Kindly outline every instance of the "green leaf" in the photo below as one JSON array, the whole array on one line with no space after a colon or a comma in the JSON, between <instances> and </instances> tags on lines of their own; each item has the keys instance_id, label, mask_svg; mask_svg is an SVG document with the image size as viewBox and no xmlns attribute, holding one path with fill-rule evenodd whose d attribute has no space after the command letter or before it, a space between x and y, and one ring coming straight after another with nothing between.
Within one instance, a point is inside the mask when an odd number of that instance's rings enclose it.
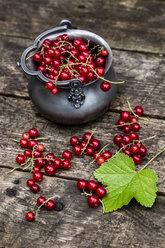
<instances>
[{"instance_id":1,"label":"green leaf","mask_svg":"<svg viewBox=\"0 0 165 248\"><path fill-rule=\"evenodd\" d=\"M124 154L117 154L116 156L110 159L106 163L102 164L99 169L95 170L94 175L97 180L106 185L107 194L102 200L103 206L105 212L110 212L116 210L124 205L127 205L133 197L142 205L146 207L151 207L155 201L157 188L156 187L157 176L153 170L147 169L137 172L135 171L135 167L133 159L128 156Z\"/></svg>"}]
</instances>

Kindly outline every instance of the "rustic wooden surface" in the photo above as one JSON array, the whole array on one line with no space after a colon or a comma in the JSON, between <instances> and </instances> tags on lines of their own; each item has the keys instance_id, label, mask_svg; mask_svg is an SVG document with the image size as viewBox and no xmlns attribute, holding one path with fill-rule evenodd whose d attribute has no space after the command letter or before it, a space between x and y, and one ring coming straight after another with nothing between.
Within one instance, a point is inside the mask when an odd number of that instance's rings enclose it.
<instances>
[{"instance_id":1,"label":"rustic wooden surface","mask_svg":"<svg viewBox=\"0 0 165 248\"><path fill-rule=\"evenodd\" d=\"M0 0L0 49L1 59L0 82L0 161L0 248L30 248L34 247L45 248L71 248L143 247L148 248L165 247L165 232L164 228L165 218L165 169L164 165L165 154L163 154L149 166L158 174L158 196L154 206L150 209L143 208L133 200L128 206L109 214L103 214L101 205L96 209L92 209L87 206L86 197L82 196L76 187L76 181L80 178L90 179L97 166L95 163L91 164L91 159L86 156L79 158L74 156L72 166L69 171L60 171L53 177L44 176L44 180L41 184L41 194L47 197L56 195L56 201L62 204L64 208L60 211L48 212L42 209L36 222L30 223L25 220L25 212L35 209L35 202L39 194L31 194L25 185L27 172L18 171L6 176L8 170L15 167L15 157L22 149L11 140L20 137L21 133L32 127L38 128L42 136L48 136L50 140L44 142L47 149L59 156L64 149L71 149L68 142L71 135L80 135L97 127L96 137L100 139L103 145L111 143L114 135L119 130L114 130L112 126L118 118L121 110L127 108L126 97L128 97L133 106L142 104L145 111L145 116L150 118L150 122L141 126L140 137L144 138L156 134L157 136L154 140L145 142L150 151L143 162L144 163L158 151L165 146L165 86L164 82L165 74L165 0L123 0L117 1L113 0L83 1L77 0L72 3L68 0L50 0L44 1L24 0L20 1L6 0ZM125 85L120 86L119 93L109 110L104 116L95 121L82 126L68 127L58 125L43 118L34 107L29 98L27 90L27 80L20 69L15 66L23 50L30 45L35 37L44 30L57 26L61 19L70 19L75 27L92 31L100 35L106 39L113 49L114 65L118 78L126 81ZM115 152L116 147L112 144L111 151Z\"/></svg>"}]
</instances>

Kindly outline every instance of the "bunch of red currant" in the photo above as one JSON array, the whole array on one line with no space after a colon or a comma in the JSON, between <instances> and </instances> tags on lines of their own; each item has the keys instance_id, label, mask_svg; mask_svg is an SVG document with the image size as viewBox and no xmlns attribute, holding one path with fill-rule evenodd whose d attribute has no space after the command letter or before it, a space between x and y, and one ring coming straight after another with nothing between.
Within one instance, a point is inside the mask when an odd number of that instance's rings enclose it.
<instances>
[{"instance_id":1,"label":"bunch of red currant","mask_svg":"<svg viewBox=\"0 0 165 248\"><path fill-rule=\"evenodd\" d=\"M77 187L78 189L83 191L83 193L81 194L88 196L88 198L87 202L90 207L94 207L98 206L100 201L99 198L103 198L106 194L106 190L103 186L99 186L97 182L93 180L87 181L82 179L77 182Z\"/></svg>"},{"instance_id":2,"label":"bunch of red currant","mask_svg":"<svg viewBox=\"0 0 165 248\"><path fill-rule=\"evenodd\" d=\"M54 94L58 94L58 89L55 81L64 81L72 79L77 78L81 80L83 85L92 81L98 78L104 79L100 86L102 90L106 92L111 89L111 83L103 78L105 71L105 66L106 58L108 55L108 51L102 47L98 45L94 45L89 40L85 41L83 39L77 38L73 40L70 40L67 34L59 35L59 36L52 40L46 39L42 42L41 48L33 55L33 59L37 65L37 70L42 72L46 77L51 80L47 82L46 87Z\"/></svg>"},{"instance_id":3,"label":"bunch of red currant","mask_svg":"<svg viewBox=\"0 0 165 248\"><path fill-rule=\"evenodd\" d=\"M117 144L120 149L127 155L132 157L135 163L135 164L139 164L141 162L142 158L142 156L145 156L147 152L147 148L139 141L139 136L137 133L140 129L140 125L138 122L138 117L142 116L143 114L143 108L140 106L136 106L133 111L134 115L132 117L129 111L122 111L120 115L120 119L117 122L117 127L122 130L125 134L126 135L115 135L114 138L114 143Z\"/></svg>"}]
</instances>

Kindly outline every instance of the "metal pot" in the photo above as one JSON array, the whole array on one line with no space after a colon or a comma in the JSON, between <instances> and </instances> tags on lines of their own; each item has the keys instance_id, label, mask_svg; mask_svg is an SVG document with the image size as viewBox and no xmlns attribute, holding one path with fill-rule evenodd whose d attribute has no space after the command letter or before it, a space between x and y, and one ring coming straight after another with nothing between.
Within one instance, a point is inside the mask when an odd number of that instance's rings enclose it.
<instances>
[{"instance_id":1,"label":"metal pot","mask_svg":"<svg viewBox=\"0 0 165 248\"><path fill-rule=\"evenodd\" d=\"M111 49L104 39L97 35L91 32L83 30L73 29L70 21L66 20L62 20L59 27L51 29L39 35L35 40L33 45L25 50L22 55L20 64L23 70L28 77L29 81L28 87L30 98L41 114L45 116L46 118L58 123L63 124L69 125L80 124L88 122L93 120L102 115L108 109L111 102L115 96L117 92L117 85L112 83L111 88L108 92L104 92L100 89L100 85L103 80L97 79L83 86L79 79L74 79L66 81L58 81L57 84L59 89L59 93L57 95L53 95L45 86L46 82L50 80L44 76L41 71L36 71L36 65L34 62L32 56L28 61L29 64L27 68L26 61L27 56L32 54L36 51L40 49L41 45L39 41L43 42L47 38L52 39L59 35L66 33L71 39L78 38L88 39L93 42L103 47L108 50L109 54L106 59L105 70L104 78L112 81L116 81L116 78L114 70L112 67L112 53Z\"/></svg>"}]
</instances>

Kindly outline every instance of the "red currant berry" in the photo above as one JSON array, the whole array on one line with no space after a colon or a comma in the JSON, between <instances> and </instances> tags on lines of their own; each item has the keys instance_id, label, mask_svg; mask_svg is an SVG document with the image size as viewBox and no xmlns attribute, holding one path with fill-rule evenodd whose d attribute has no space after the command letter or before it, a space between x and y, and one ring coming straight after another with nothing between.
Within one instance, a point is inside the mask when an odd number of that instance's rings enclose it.
<instances>
[{"instance_id":1,"label":"red currant berry","mask_svg":"<svg viewBox=\"0 0 165 248\"><path fill-rule=\"evenodd\" d=\"M88 156L92 156L94 153L94 148L89 146L87 146L86 149L86 153Z\"/></svg>"},{"instance_id":2,"label":"red currant berry","mask_svg":"<svg viewBox=\"0 0 165 248\"><path fill-rule=\"evenodd\" d=\"M74 136L70 138L70 144L73 146L77 145L78 143L79 145L79 141L78 137Z\"/></svg>"},{"instance_id":3,"label":"red currant berry","mask_svg":"<svg viewBox=\"0 0 165 248\"><path fill-rule=\"evenodd\" d=\"M137 133L133 132L132 131L129 135L129 136L131 140L139 140L139 137Z\"/></svg>"},{"instance_id":4,"label":"red currant berry","mask_svg":"<svg viewBox=\"0 0 165 248\"><path fill-rule=\"evenodd\" d=\"M119 147L120 148L121 148L125 146L126 145L122 142L118 145Z\"/></svg>"},{"instance_id":5,"label":"red currant berry","mask_svg":"<svg viewBox=\"0 0 165 248\"><path fill-rule=\"evenodd\" d=\"M39 182L43 180L43 174L40 172L34 172L33 175L33 179L37 182ZM39 166L39 168L40 168L40 167Z\"/></svg>"},{"instance_id":6,"label":"red currant berry","mask_svg":"<svg viewBox=\"0 0 165 248\"><path fill-rule=\"evenodd\" d=\"M39 151L38 150L34 150L33 153L34 158L41 158L42 157L42 153Z\"/></svg>"},{"instance_id":7,"label":"red currant berry","mask_svg":"<svg viewBox=\"0 0 165 248\"><path fill-rule=\"evenodd\" d=\"M34 149L32 148L38 144L39 143L35 140L31 140L29 141L28 142L28 146L30 149Z\"/></svg>"},{"instance_id":8,"label":"red currant berry","mask_svg":"<svg viewBox=\"0 0 165 248\"><path fill-rule=\"evenodd\" d=\"M114 138L114 143L118 145L122 142L123 138L122 135L115 135Z\"/></svg>"},{"instance_id":9,"label":"red currant berry","mask_svg":"<svg viewBox=\"0 0 165 248\"><path fill-rule=\"evenodd\" d=\"M28 132L24 132L22 135L23 139L27 140L31 137L30 136Z\"/></svg>"},{"instance_id":10,"label":"red currant berry","mask_svg":"<svg viewBox=\"0 0 165 248\"><path fill-rule=\"evenodd\" d=\"M104 163L105 162L105 158L102 156L101 156L97 158L97 164L100 165Z\"/></svg>"},{"instance_id":11,"label":"red currant berry","mask_svg":"<svg viewBox=\"0 0 165 248\"><path fill-rule=\"evenodd\" d=\"M137 122L139 120L135 117L131 117L130 120L131 123Z\"/></svg>"},{"instance_id":12,"label":"red currant berry","mask_svg":"<svg viewBox=\"0 0 165 248\"><path fill-rule=\"evenodd\" d=\"M32 153L31 150L25 150L24 152L24 156L27 157L32 157Z\"/></svg>"},{"instance_id":13,"label":"red currant berry","mask_svg":"<svg viewBox=\"0 0 165 248\"><path fill-rule=\"evenodd\" d=\"M101 156L102 155L98 153L100 152L95 152L93 156L95 160Z\"/></svg>"},{"instance_id":14,"label":"red currant berry","mask_svg":"<svg viewBox=\"0 0 165 248\"><path fill-rule=\"evenodd\" d=\"M96 181L92 180L90 180L87 184L87 188L91 191L95 191L98 187L98 183Z\"/></svg>"},{"instance_id":15,"label":"red currant berry","mask_svg":"<svg viewBox=\"0 0 165 248\"><path fill-rule=\"evenodd\" d=\"M106 194L106 190L103 186L99 186L96 190L96 195L99 197L103 198Z\"/></svg>"},{"instance_id":16,"label":"red currant berry","mask_svg":"<svg viewBox=\"0 0 165 248\"><path fill-rule=\"evenodd\" d=\"M73 149L73 151L76 155L80 155L82 151L81 146L79 145L75 145Z\"/></svg>"},{"instance_id":17,"label":"red currant berry","mask_svg":"<svg viewBox=\"0 0 165 248\"><path fill-rule=\"evenodd\" d=\"M138 132L140 129L140 125L138 123L134 123L131 125L132 131Z\"/></svg>"},{"instance_id":18,"label":"red currant berry","mask_svg":"<svg viewBox=\"0 0 165 248\"><path fill-rule=\"evenodd\" d=\"M127 125L123 126L123 132L126 133L130 133L131 129L131 127Z\"/></svg>"},{"instance_id":19,"label":"red currant berry","mask_svg":"<svg viewBox=\"0 0 165 248\"><path fill-rule=\"evenodd\" d=\"M131 152L134 153L138 153L139 149L140 148L136 145L132 145L130 149Z\"/></svg>"},{"instance_id":20,"label":"red currant berry","mask_svg":"<svg viewBox=\"0 0 165 248\"><path fill-rule=\"evenodd\" d=\"M142 142L137 142L135 143L139 148L143 146Z\"/></svg>"},{"instance_id":21,"label":"red currant berry","mask_svg":"<svg viewBox=\"0 0 165 248\"><path fill-rule=\"evenodd\" d=\"M141 161L141 156L136 154L132 156L133 159L135 164L139 164Z\"/></svg>"},{"instance_id":22,"label":"red currant berry","mask_svg":"<svg viewBox=\"0 0 165 248\"><path fill-rule=\"evenodd\" d=\"M31 222L32 221L35 219L35 216L33 212L28 212L26 215L26 219Z\"/></svg>"},{"instance_id":23,"label":"red currant berry","mask_svg":"<svg viewBox=\"0 0 165 248\"><path fill-rule=\"evenodd\" d=\"M100 66L96 68L96 72L98 75L98 76L102 77L103 76L105 71L103 67Z\"/></svg>"},{"instance_id":24,"label":"red currant berry","mask_svg":"<svg viewBox=\"0 0 165 248\"><path fill-rule=\"evenodd\" d=\"M70 78L70 74L66 71L62 71L60 74L60 79L63 81L69 80Z\"/></svg>"},{"instance_id":25,"label":"red currant berry","mask_svg":"<svg viewBox=\"0 0 165 248\"><path fill-rule=\"evenodd\" d=\"M58 68L60 65L61 64L59 59L54 59L52 63L53 67Z\"/></svg>"},{"instance_id":26,"label":"red currant berry","mask_svg":"<svg viewBox=\"0 0 165 248\"><path fill-rule=\"evenodd\" d=\"M54 83L52 81L48 81L46 84L46 87L50 90L52 90L54 87Z\"/></svg>"},{"instance_id":27,"label":"red currant berry","mask_svg":"<svg viewBox=\"0 0 165 248\"><path fill-rule=\"evenodd\" d=\"M58 94L59 91L57 87L56 86L52 88L51 93L54 95Z\"/></svg>"},{"instance_id":28,"label":"red currant berry","mask_svg":"<svg viewBox=\"0 0 165 248\"><path fill-rule=\"evenodd\" d=\"M38 136L38 130L35 128L33 128L29 130L29 133L30 137L34 138Z\"/></svg>"},{"instance_id":29,"label":"red currant berry","mask_svg":"<svg viewBox=\"0 0 165 248\"><path fill-rule=\"evenodd\" d=\"M145 156L147 152L147 148L145 146L141 146L139 149L138 155L139 154L141 156Z\"/></svg>"},{"instance_id":30,"label":"red currant berry","mask_svg":"<svg viewBox=\"0 0 165 248\"><path fill-rule=\"evenodd\" d=\"M71 165L71 164L70 160L65 159L62 163L62 167L65 171L66 170L70 169Z\"/></svg>"},{"instance_id":31,"label":"red currant berry","mask_svg":"<svg viewBox=\"0 0 165 248\"><path fill-rule=\"evenodd\" d=\"M35 184L31 186L30 190L34 193L38 193L40 189L39 185Z\"/></svg>"},{"instance_id":32,"label":"red currant berry","mask_svg":"<svg viewBox=\"0 0 165 248\"><path fill-rule=\"evenodd\" d=\"M38 207L39 206L45 202L46 200L46 198L41 196L39 198L38 196L37 203Z\"/></svg>"},{"instance_id":33,"label":"red currant berry","mask_svg":"<svg viewBox=\"0 0 165 248\"><path fill-rule=\"evenodd\" d=\"M37 150L41 152L44 151L44 145L42 144L38 144L36 148Z\"/></svg>"},{"instance_id":34,"label":"red currant berry","mask_svg":"<svg viewBox=\"0 0 165 248\"><path fill-rule=\"evenodd\" d=\"M56 169L61 168L62 163L61 159L57 159L59 158L55 159L53 165Z\"/></svg>"},{"instance_id":35,"label":"red currant berry","mask_svg":"<svg viewBox=\"0 0 165 248\"><path fill-rule=\"evenodd\" d=\"M65 159L69 159L69 161L72 157L72 153L69 151L65 151L62 153L62 157Z\"/></svg>"},{"instance_id":36,"label":"red currant berry","mask_svg":"<svg viewBox=\"0 0 165 248\"><path fill-rule=\"evenodd\" d=\"M41 168L38 166L34 166L33 168L33 172L40 172Z\"/></svg>"},{"instance_id":37,"label":"red currant berry","mask_svg":"<svg viewBox=\"0 0 165 248\"><path fill-rule=\"evenodd\" d=\"M41 158L40 158L36 160L35 159L36 166L39 166L41 168L45 166L46 162L46 160Z\"/></svg>"},{"instance_id":38,"label":"red currant berry","mask_svg":"<svg viewBox=\"0 0 165 248\"><path fill-rule=\"evenodd\" d=\"M19 164L23 164L25 161L25 156L21 154L18 154L17 158L16 156L16 162Z\"/></svg>"},{"instance_id":39,"label":"red currant berry","mask_svg":"<svg viewBox=\"0 0 165 248\"><path fill-rule=\"evenodd\" d=\"M131 141L130 136L128 135L124 135L123 137L123 141L124 145L126 145L130 143Z\"/></svg>"},{"instance_id":40,"label":"red currant berry","mask_svg":"<svg viewBox=\"0 0 165 248\"><path fill-rule=\"evenodd\" d=\"M28 187L32 187L35 183L36 182L32 179L28 179L27 181L27 185Z\"/></svg>"},{"instance_id":41,"label":"red currant berry","mask_svg":"<svg viewBox=\"0 0 165 248\"><path fill-rule=\"evenodd\" d=\"M87 45L85 43L81 43L78 48L79 51L82 52L87 50Z\"/></svg>"},{"instance_id":42,"label":"red currant berry","mask_svg":"<svg viewBox=\"0 0 165 248\"><path fill-rule=\"evenodd\" d=\"M88 132L89 133L85 133L82 138L84 138L82 139L86 142L88 142L89 139L90 144L94 138L92 134ZM91 137L91 135L92 135L92 136Z\"/></svg>"},{"instance_id":43,"label":"red currant berry","mask_svg":"<svg viewBox=\"0 0 165 248\"><path fill-rule=\"evenodd\" d=\"M81 179L81 181L80 179L77 183L77 188L80 190L85 190L87 186L87 184L86 180Z\"/></svg>"},{"instance_id":44,"label":"red currant berry","mask_svg":"<svg viewBox=\"0 0 165 248\"><path fill-rule=\"evenodd\" d=\"M127 111L122 111L120 115L121 119L125 120L123 121L128 121L130 118L130 113Z\"/></svg>"},{"instance_id":45,"label":"red currant berry","mask_svg":"<svg viewBox=\"0 0 165 248\"><path fill-rule=\"evenodd\" d=\"M79 62L82 63L80 62L85 63L86 61L86 57L84 55L80 54L78 57Z\"/></svg>"},{"instance_id":46,"label":"red currant berry","mask_svg":"<svg viewBox=\"0 0 165 248\"><path fill-rule=\"evenodd\" d=\"M45 206L47 210L53 210L55 208L55 204L53 200L49 200L46 204L45 202Z\"/></svg>"},{"instance_id":47,"label":"red currant berry","mask_svg":"<svg viewBox=\"0 0 165 248\"><path fill-rule=\"evenodd\" d=\"M37 69L37 71L41 71L44 75L46 73L46 69L45 66L40 65Z\"/></svg>"},{"instance_id":48,"label":"red currant berry","mask_svg":"<svg viewBox=\"0 0 165 248\"><path fill-rule=\"evenodd\" d=\"M87 78L88 82L93 81L95 79L95 75L93 71L90 71L87 76Z\"/></svg>"},{"instance_id":49,"label":"red currant berry","mask_svg":"<svg viewBox=\"0 0 165 248\"><path fill-rule=\"evenodd\" d=\"M52 58L50 57L45 57L43 60L45 64L45 65L50 66L48 65L52 64Z\"/></svg>"},{"instance_id":50,"label":"red currant berry","mask_svg":"<svg viewBox=\"0 0 165 248\"><path fill-rule=\"evenodd\" d=\"M109 91L111 87L111 84L108 82L102 82L100 86L101 90L105 92Z\"/></svg>"},{"instance_id":51,"label":"red currant berry","mask_svg":"<svg viewBox=\"0 0 165 248\"><path fill-rule=\"evenodd\" d=\"M33 56L33 60L36 62L38 62L42 61L42 55L39 53L35 53Z\"/></svg>"},{"instance_id":52,"label":"red currant berry","mask_svg":"<svg viewBox=\"0 0 165 248\"><path fill-rule=\"evenodd\" d=\"M105 59L102 57L97 57L95 61L95 64L98 66L103 66L105 62Z\"/></svg>"},{"instance_id":53,"label":"red currant berry","mask_svg":"<svg viewBox=\"0 0 165 248\"><path fill-rule=\"evenodd\" d=\"M85 142L81 142L80 145L81 149L85 148L85 147L87 143L88 142L83 141Z\"/></svg>"},{"instance_id":54,"label":"red currant berry","mask_svg":"<svg viewBox=\"0 0 165 248\"><path fill-rule=\"evenodd\" d=\"M125 122L123 119L119 119L116 124L116 126L117 124L119 129L123 129L124 125L122 125L126 123Z\"/></svg>"},{"instance_id":55,"label":"red currant berry","mask_svg":"<svg viewBox=\"0 0 165 248\"><path fill-rule=\"evenodd\" d=\"M52 163L55 158L55 155L53 153L49 153L48 154L47 153L45 157L49 162L49 159Z\"/></svg>"},{"instance_id":56,"label":"red currant berry","mask_svg":"<svg viewBox=\"0 0 165 248\"><path fill-rule=\"evenodd\" d=\"M99 200L98 196L94 195L90 196L89 196L87 201L89 206L92 207L97 207L95 206L99 205Z\"/></svg>"},{"instance_id":57,"label":"red currant berry","mask_svg":"<svg viewBox=\"0 0 165 248\"><path fill-rule=\"evenodd\" d=\"M112 155L110 151L106 151L102 153L102 155L106 161L107 160L109 159L113 156Z\"/></svg>"},{"instance_id":58,"label":"red currant berry","mask_svg":"<svg viewBox=\"0 0 165 248\"><path fill-rule=\"evenodd\" d=\"M143 114L143 108L140 106L136 106L134 109L135 114L139 116L142 116Z\"/></svg>"},{"instance_id":59,"label":"red currant berry","mask_svg":"<svg viewBox=\"0 0 165 248\"><path fill-rule=\"evenodd\" d=\"M131 156L131 152L130 149L126 148L127 149L124 149L123 153L129 156L130 157Z\"/></svg>"},{"instance_id":60,"label":"red currant berry","mask_svg":"<svg viewBox=\"0 0 165 248\"><path fill-rule=\"evenodd\" d=\"M49 164L47 165L46 165L44 169L45 169L45 170L46 175L50 175L48 176L53 175L56 173L56 169L53 165Z\"/></svg>"},{"instance_id":61,"label":"red currant berry","mask_svg":"<svg viewBox=\"0 0 165 248\"><path fill-rule=\"evenodd\" d=\"M93 139L90 144L94 149L95 150L96 150L100 149L101 145L100 141L96 139Z\"/></svg>"},{"instance_id":62,"label":"red currant berry","mask_svg":"<svg viewBox=\"0 0 165 248\"><path fill-rule=\"evenodd\" d=\"M108 51L106 49L102 49L101 51L101 55L104 57L106 57L108 55Z\"/></svg>"},{"instance_id":63,"label":"red currant berry","mask_svg":"<svg viewBox=\"0 0 165 248\"><path fill-rule=\"evenodd\" d=\"M62 40L70 41L69 40L69 36L67 34L63 34L62 36Z\"/></svg>"},{"instance_id":64,"label":"red currant berry","mask_svg":"<svg viewBox=\"0 0 165 248\"><path fill-rule=\"evenodd\" d=\"M22 148L26 148L28 146L28 142L27 139L21 139L20 141L20 145Z\"/></svg>"},{"instance_id":65,"label":"red currant berry","mask_svg":"<svg viewBox=\"0 0 165 248\"><path fill-rule=\"evenodd\" d=\"M77 38L73 41L73 45L77 48L83 43L83 40L81 39Z\"/></svg>"}]
</instances>

